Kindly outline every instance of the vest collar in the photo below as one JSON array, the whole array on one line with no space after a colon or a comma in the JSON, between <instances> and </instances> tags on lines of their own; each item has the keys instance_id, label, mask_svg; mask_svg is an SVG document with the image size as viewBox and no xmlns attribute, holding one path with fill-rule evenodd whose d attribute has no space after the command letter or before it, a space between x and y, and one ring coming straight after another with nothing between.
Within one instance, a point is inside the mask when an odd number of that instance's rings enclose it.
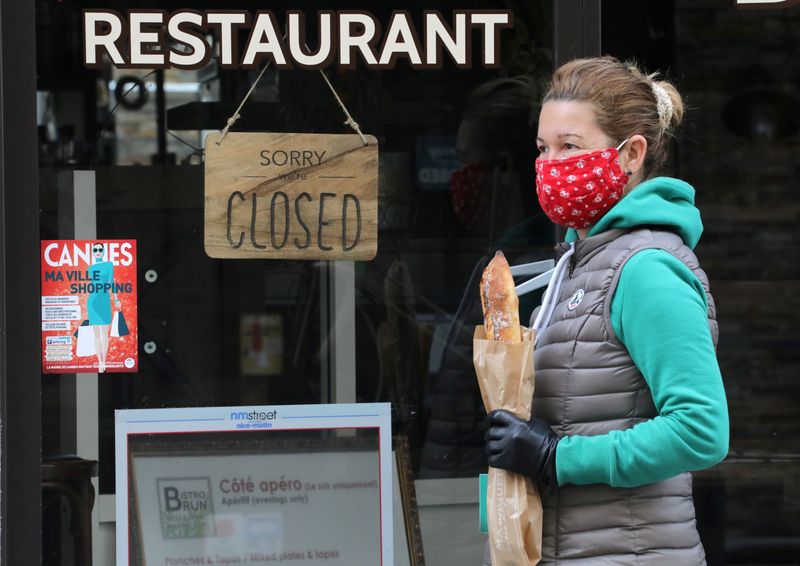
<instances>
[{"instance_id":1,"label":"vest collar","mask_svg":"<svg viewBox=\"0 0 800 566\"><path fill-rule=\"evenodd\" d=\"M631 230L623 229L611 229L584 239L579 239L574 242L575 246L575 253L573 259L576 265L581 265L590 258L610 243ZM569 250L570 246L569 242L561 242L555 247L557 260Z\"/></svg>"}]
</instances>

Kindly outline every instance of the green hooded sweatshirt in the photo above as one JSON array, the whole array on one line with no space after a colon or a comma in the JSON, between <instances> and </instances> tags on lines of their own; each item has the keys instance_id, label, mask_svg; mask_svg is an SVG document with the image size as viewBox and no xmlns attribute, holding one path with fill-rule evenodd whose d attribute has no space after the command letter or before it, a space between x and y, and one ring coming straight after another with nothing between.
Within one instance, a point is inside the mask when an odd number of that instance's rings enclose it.
<instances>
[{"instance_id":1,"label":"green hooded sweatshirt","mask_svg":"<svg viewBox=\"0 0 800 566\"><path fill-rule=\"evenodd\" d=\"M650 387L659 416L628 429L592 437L578 436L565 437L557 444L556 461L558 484L603 483L618 487L630 487L662 480L683 472L707 468L720 462L728 453L729 428L726 398L708 323L706 297L702 285L689 268L666 251L656 249L639 251L625 264L612 300L610 314L613 330L625 346ZM592 236L610 229L657 226L678 234L686 245L694 249L703 231L699 210L694 205L694 189L682 180L666 177L657 177L641 183L610 210L587 234ZM566 241L577 240L576 231L569 230Z\"/></svg>"}]
</instances>

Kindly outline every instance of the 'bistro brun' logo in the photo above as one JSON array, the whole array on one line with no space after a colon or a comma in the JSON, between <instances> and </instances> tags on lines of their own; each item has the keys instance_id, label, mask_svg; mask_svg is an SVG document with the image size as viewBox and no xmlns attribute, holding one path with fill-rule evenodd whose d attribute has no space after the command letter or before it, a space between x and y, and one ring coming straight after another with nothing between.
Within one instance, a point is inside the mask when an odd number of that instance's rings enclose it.
<instances>
[{"instance_id":1,"label":"'bistro brun' logo","mask_svg":"<svg viewBox=\"0 0 800 566\"><path fill-rule=\"evenodd\" d=\"M164 539L205 538L214 535L214 514L210 478L206 477L198 477L184 478L158 478L157 484L162 535Z\"/></svg>"}]
</instances>

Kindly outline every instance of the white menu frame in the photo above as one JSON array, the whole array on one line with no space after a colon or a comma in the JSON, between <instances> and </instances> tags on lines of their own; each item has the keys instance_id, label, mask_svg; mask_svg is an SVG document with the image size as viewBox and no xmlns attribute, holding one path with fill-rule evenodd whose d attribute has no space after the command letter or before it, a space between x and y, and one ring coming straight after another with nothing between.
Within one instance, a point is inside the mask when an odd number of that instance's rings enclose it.
<instances>
[{"instance_id":1,"label":"white menu frame","mask_svg":"<svg viewBox=\"0 0 800 566\"><path fill-rule=\"evenodd\" d=\"M116 511L116 565L123 566L129 563L129 533L128 494L129 486L128 435L135 434L193 433L200 432L233 432L245 434L253 430L345 429L366 428L377 428L379 444L380 550L381 566L391 566L394 562L393 551L393 496L392 489L393 465L391 427L391 411L389 403L344 404L187 408L115 410L115 461L117 506ZM265 419L256 419L260 424L256 427L244 427L252 421L241 416L252 414ZM262 420L269 423L269 428L263 425Z\"/></svg>"}]
</instances>

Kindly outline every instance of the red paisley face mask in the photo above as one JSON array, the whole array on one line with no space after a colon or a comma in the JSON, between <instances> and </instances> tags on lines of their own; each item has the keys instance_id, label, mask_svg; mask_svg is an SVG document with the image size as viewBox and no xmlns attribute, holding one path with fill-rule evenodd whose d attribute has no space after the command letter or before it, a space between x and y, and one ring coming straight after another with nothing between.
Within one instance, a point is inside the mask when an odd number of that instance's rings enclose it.
<instances>
[{"instance_id":1,"label":"red paisley face mask","mask_svg":"<svg viewBox=\"0 0 800 566\"><path fill-rule=\"evenodd\" d=\"M619 164L619 150L628 140L624 140L619 146L566 158L547 160L537 159L535 165L537 194L540 205L548 217L556 224L576 229L586 228L596 223L622 196L628 177L622 170Z\"/></svg>"},{"instance_id":2,"label":"red paisley face mask","mask_svg":"<svg viewBox=\"0 0 800 566\"><path fill-rule=\"evenodd\" d=\"M474 229L480 226L486 215L486 211L489 201L489 195L483 181L488 169L488 162L482 161L467 165L452 173L450 181L450 189L453 209L460 222L469 229Z\"/></svg>"}]
</instances>

